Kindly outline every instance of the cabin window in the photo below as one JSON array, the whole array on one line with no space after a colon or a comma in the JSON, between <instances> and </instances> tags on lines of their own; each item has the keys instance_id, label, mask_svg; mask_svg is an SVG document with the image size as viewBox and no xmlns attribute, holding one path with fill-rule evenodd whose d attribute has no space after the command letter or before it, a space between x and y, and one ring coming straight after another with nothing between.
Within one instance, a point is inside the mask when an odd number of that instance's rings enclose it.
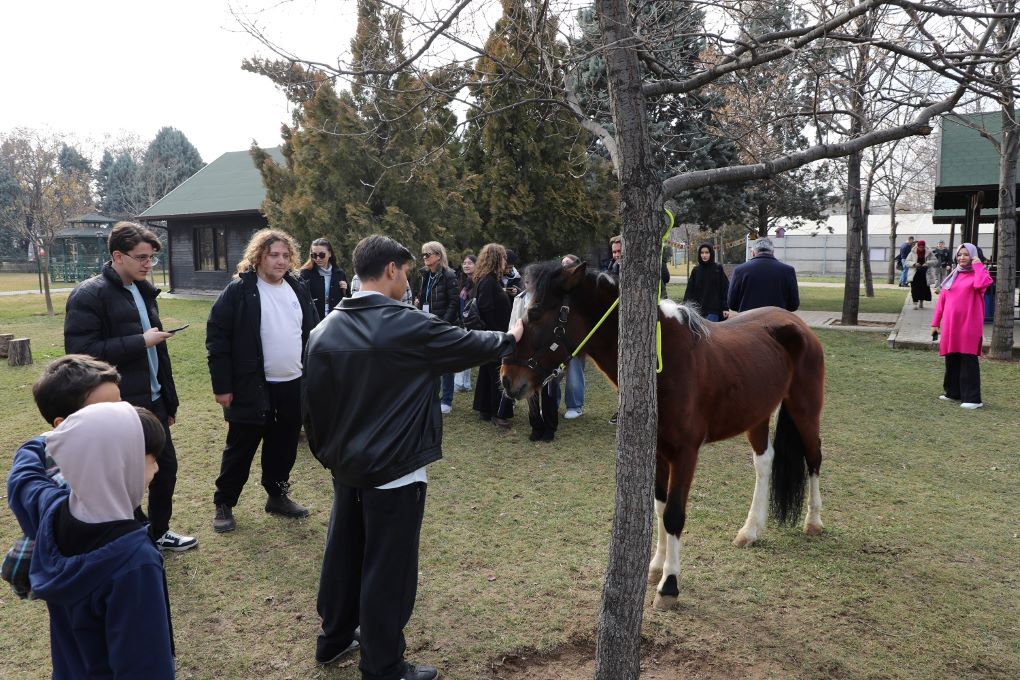
<instances>
[{"instance_id":1,"label":"cabin window","mask_svg":"<svg viewBox=\"0 0 1020 680\"><path fill-rule=\"evenodd\" d=\"M194 231L194 259L195 271L221 271L227 269L226 237L225 228L209 227L196 227Z\"/></svg>"}]
</instances>

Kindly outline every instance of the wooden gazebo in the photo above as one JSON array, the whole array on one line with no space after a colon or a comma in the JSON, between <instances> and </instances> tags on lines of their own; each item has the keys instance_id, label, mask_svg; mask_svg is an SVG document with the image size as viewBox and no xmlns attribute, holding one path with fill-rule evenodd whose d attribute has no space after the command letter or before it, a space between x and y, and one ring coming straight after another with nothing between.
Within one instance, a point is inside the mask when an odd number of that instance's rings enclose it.
<instances>
[{"instance_id":1,"label":"wooden gazebo","mask_svg":"<svg viewBox=\"0 0 1020 680\"><path fill-rule=\"evenodd\" d=\"M68 219L68 227L60 231L50 252L50 279L55 282L77 282L98 273L102 265L109 257L107 243L111 226L119 220L96 213L89 213Z\"/></svg>"}]
</instances>

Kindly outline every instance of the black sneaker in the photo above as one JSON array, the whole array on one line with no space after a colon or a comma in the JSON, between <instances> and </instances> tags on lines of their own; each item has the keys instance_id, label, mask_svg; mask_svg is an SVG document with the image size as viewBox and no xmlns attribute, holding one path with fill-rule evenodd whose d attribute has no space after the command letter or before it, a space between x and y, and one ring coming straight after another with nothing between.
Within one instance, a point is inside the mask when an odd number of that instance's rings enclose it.
<instances>
[{"instance_id":1,"label":"black sneaker","mask_svg":"<svg viewBox=\"0 0 1020 680\"><path fill-rule=\"evenodd\" d=\"M425 665L421 665L407 664L407 668L401 680L435 680L439 675L438 669Z\"/></svg>"},{"instance_id":2,"label":"black sneaker","mask_svg":"<svg viewBox=\"0 0 1020 680\"><path fill-rule=\"evenodd\" d=\"M236 529L236 523L232 515L232 510L230 506L223 504L217 504L213 524L214 531L218 533L224 533L232 531Z\"/></svg>"},{"instance_id":3,"label":"black sneaker","mask_svg":"<svg viewBox=\"0 0 1020 680\"><path fill-rule=\"evenodd\" d=\"M323 666L335 663L359 650L360 646L359 640L354 639L345 647L339 651L332 651L326 645L321 646L317 644L316 654L315 656L317 664Z\"/></svg>"},{"instance_id":4,"label":"black sneaker","mask_svg":"<svg viewBox=\"0 0 1020 680\"><path fill-rule=\"evenodd\" d=\"M291 518L303 518L309 516L309 510L290 499L287 493L277 496L269 496L265 506L265 512Z\"/></svg>"},{"instance_id":5,"label":"black sneaker","mask_svg":"<svg viewBox=\"0 0 1020 680\"><path fill-rule=\"evenodd\" d=\"M617 412L609 419L609 423L615 426L618 425L618 419L619 413Z\"/></svg>"}]
</instances>

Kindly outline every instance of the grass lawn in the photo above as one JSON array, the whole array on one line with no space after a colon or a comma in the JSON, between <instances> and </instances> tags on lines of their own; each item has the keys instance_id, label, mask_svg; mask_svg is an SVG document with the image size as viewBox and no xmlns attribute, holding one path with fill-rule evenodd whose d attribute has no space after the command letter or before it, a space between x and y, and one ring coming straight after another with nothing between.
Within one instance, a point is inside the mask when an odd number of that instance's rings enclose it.
<instances>
[{"instance_id":1,"label":"grass lawn","mask_svg":"<svg viewBox=\"0 0 1020 680\"><path fill-rule=\"evenodd\" d=\"M943 364L933 352L886 349L882 336L820 330L827 361L827 404L824 413L822 483L826 533L811 541L794 529L770 527L756 547L740 551L729 544L746 515L754 482L748 444L739 438L704 448L692 492L683 548L680 605L670 613L646 609L643 635L648 646L669 646L694 665L676 670L690 677L780 678L1008 678L1020 667L1020 542L1016 518L1020 470L1016 453L1020 419L1016 404L1020 365L982 361L985 409L970 413L938 400ZM493 678L492 663L513 653L547 653L593 640L612 513L615 429L606 421L615 409L615 394L589 364L589 390L583 418L562 422L553 444L530 443L523 408L509 434L475 420L468 395L458 394L445 424L445 459L431 466L416 611L407 629L408 658L438 665L449 679ZM308 520L286 521L265 515L257 466L236 510L237 532L220 536L211 531L212 494L226 427L210 392L203 345L208 301L164 300L160 305L165 324L192 323L169 344L182 404L174 434L180 462L173 527L200 537L200 549L166 558L181 678L359 678L355 662L321 670L311 661L318 624L315 597L331 495L329 476L302 446L292 478L294 498L313 509ZM0 298L0 328L31 337L36 364L18 369L0 365L3 408L0 449L4 469L20 442L46 429L31 400L30 386L47 360L62 354L61 317L40 317L38 296ZM48 622L43 603L17 601L5 586L0 591L0 678L27 680L49 675ZM0 520L0 542L6 547L20 531L6 508ZM699 671L699 658L724 674Z\"/></svg>"},{"instance_id":2,"label":"grass lawn","mask_svg":"<svg viewBox=\"0 0 1020 680\"><path fill-rule=\"evenodd\" d=\"M5 272L0 274L0 292L13 291L39 291L39 278L37 273L27 273ZM54 287L63 287L71 284L50 284Z\"/></svg>"}]
</instances>

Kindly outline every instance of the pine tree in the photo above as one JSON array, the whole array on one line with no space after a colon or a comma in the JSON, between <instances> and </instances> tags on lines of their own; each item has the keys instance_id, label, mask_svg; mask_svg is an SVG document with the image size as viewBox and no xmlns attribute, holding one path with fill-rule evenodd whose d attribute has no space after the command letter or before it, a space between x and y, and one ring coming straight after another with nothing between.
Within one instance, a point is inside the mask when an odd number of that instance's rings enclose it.
<instances>
[{"instance_id":1,"label":"pine tree","mask_svg":"<svg viewBox=\"0 0 1020 680\"><path fill-rule=\"evenodd\" d=\"M516 104L543 97L540 84L563 74L549 74L543 68L534 38L536 30L541 32L541 40L546 46L556 45L556 24L549 21L539 24L540 12L525 0L505 0L502 14L486 42L486 55L478 60L472 91L479 107L469 116L466 138L468 167L481 178L474 198L484 224L485 239L498 241L516 250L523 261L534 261L581 250L585 246L605 240L616 228L613 182L606 173L594 169L603 164L587 154L587 133L559 107L540 103ZM514 77L508 77L507 63L516 66ZM606 200L612 207L606 211Z\"/></svg>"},{"instance_id":2,"label":"pine tree","mask_svg":"<svg viewBox=\"0 0 1020 680\"><path fill-rule=\"evenodd\" d=\"M175 188L205 165L198 151L181 131L171 127L162 127L147 147L142 159L141 177L147 202L151 205Z\"/></svg>"}]
</instances>

